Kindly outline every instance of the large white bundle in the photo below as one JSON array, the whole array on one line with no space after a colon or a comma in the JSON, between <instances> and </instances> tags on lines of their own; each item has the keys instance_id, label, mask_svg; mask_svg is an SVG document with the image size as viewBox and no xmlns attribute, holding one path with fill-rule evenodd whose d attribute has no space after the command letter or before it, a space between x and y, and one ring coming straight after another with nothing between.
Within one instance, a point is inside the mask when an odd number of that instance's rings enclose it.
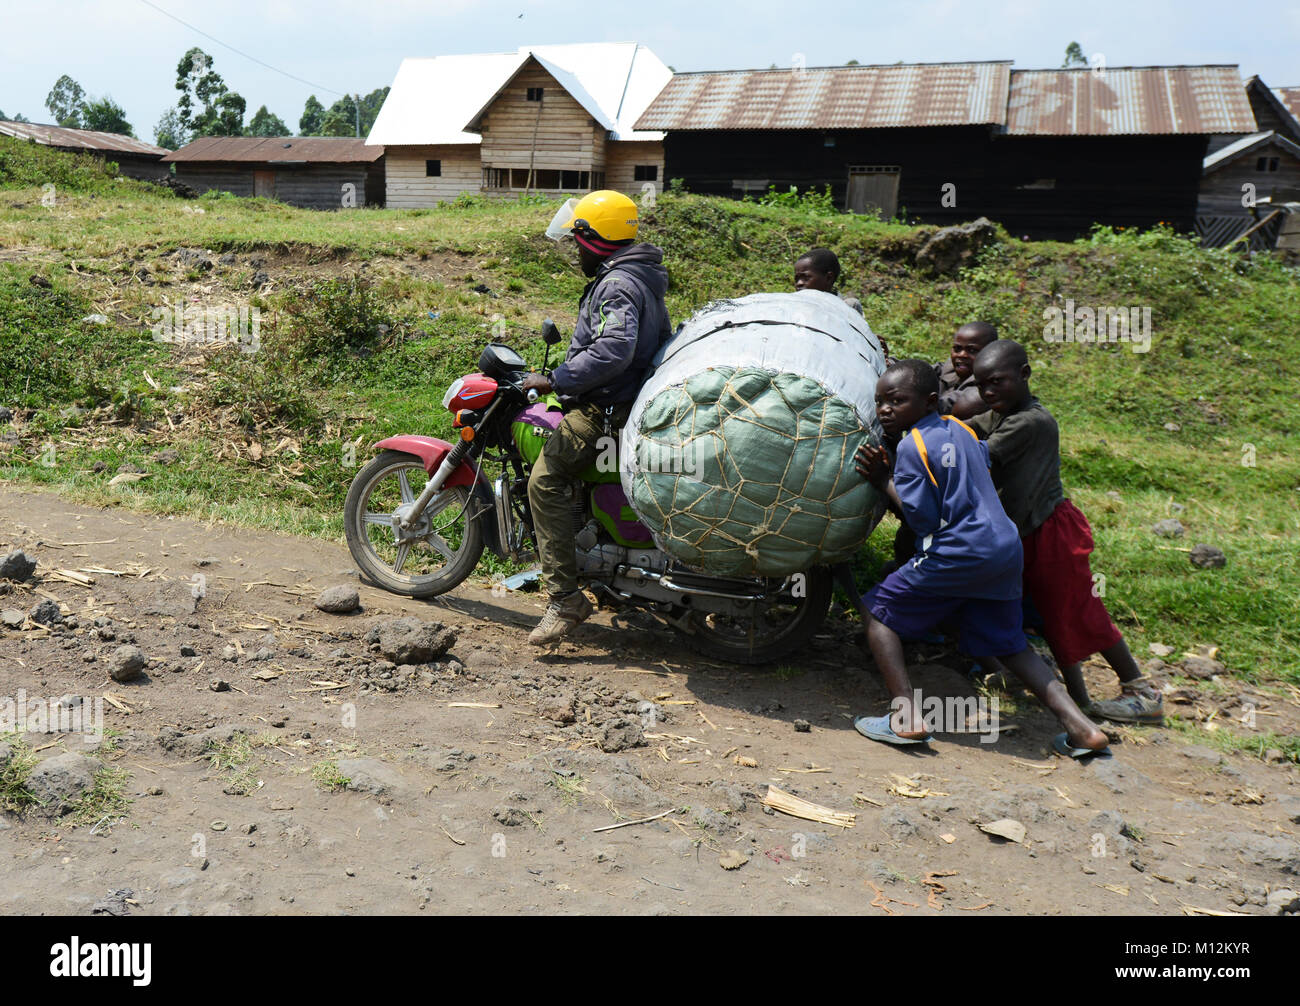
<instances>
[{"instance_id":1,"label":"large white bundle","mask_svg":"<svg viewBox=\"0 0 1300 1006\"><path fill-rule=\"evenodd\" d=\"M836 296L815 290L796 293L758 294L706 306L684 324L656 358L655 369L639 393L622 434L622 482L629 502L663 549L684 561L720 574L785 576L816 564L848 558L863 542L883 514L883 499L853 471L853 455L859 443L880 441L874 408L874 386L885 365L880 344L862 317Z\"/></svg>"}]
</instances>

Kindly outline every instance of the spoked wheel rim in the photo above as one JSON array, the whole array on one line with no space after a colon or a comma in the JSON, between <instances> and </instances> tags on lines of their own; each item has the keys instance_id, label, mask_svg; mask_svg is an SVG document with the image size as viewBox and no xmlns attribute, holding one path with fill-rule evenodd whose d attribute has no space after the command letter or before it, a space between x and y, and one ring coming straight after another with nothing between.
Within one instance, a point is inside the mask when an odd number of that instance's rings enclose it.
<instances>
[{"instance_id":1,"label":"spoked wheel rim","mask_svg":"<svg viewBox=\"0 0 1300 1006\"><path fill-rule=\"evenodd\" d=\"M780 643L789 635L797 631L809 599L781 596L771 603L763 605L754 619L712 613L696 612L691 613L691 624L696 631L708 634L724 645L736 648L754 648Z\"/></svg>"},{"instance_id":2,"label":"spoked wheel rim","mask_svg":"<svg viewBox=\"0 0 1300 1006\"><path fill-rule=\"evenodd\" d=\"M422 465L413 460L389 464L375 472L363 487L355 518L357 539L377 565L385 569L388 575L417 589L437 579L470 548L470 492L466 486L447 487L433 497L416 525L408 532L399 526L399 520L407 515L429 478Z\"/></svg>"}]
</instances>

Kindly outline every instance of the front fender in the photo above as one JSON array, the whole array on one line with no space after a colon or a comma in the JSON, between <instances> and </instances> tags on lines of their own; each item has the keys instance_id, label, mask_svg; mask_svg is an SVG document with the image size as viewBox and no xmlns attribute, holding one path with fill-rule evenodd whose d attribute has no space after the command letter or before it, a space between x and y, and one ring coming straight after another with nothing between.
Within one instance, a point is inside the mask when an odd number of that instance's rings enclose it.
<instances>
[{"instance_id":1,"label":"front fender","mask_svg":"<svg viewBox=\"0 0 1300 1006\"><path fill-rule=\"evenodd\" d=\"M414 455L420 458L427 473L432 475L437 469L451 449L451 444L438 438L419 435L399 435L381 441L372 446L377 449L389 449ZM486 480L468 462L464 462L448 477L445 486L463 485L473 487L477 481L486 484Z\"/></svg>"}]
</instances>

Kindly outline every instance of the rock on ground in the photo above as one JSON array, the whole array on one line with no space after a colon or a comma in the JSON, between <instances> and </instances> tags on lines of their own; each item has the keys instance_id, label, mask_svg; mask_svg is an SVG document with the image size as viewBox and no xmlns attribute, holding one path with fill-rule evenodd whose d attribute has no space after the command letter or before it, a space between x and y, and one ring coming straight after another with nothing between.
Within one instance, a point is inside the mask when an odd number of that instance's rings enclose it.
<instances>
[{"instance_id":1,"label":"rock on ground","mask_svg":"<svg viewBox=\"0 0 1300 1006\"><path fill-rule=\"evenodd\" d=\"M147 659L141 650L133 645L124 645L117 648L114 653L109 665L109 675L113 680L121 682L133 680L140 677L147 663Z\"/></svg>"},{"instance_id":2,"label":"rock on ground","mask_svg":"<svg viewBox=\"0 0 1300 1006\"><path fill-rule=\"evenodd\" d=\"M624 717L617 717L605 723L600 740L601 750L610 753L633 747L644 746L645 742L641 724L635 720Z\"/></svg>"},{"instance_id":3,"label":"rock on ground","mask_svg":"<svg viewBox=\"0 0 1300 1006\"><path fill-rule=\"evenodd\" d=\"M1202 543L1194 546L1189 553L1189 561L1194 565L1200 568L1223 568L1226 564L1226 555L1221 549Z\"/></svg>"},{"instance_id":4,"label":"rock on ground","mask_svg":"<svg viewBox=\"0 0 1300 1006\"><path fill-rule=\"evenodd\" d=\"M337 585L326 588L320 595L314 605L323 612L344 614L357 610L360 605L359 593L355 587L347 585Z\"/></svg>"},{"instance_id":5,"label":"rock on ground","mask_svg":"<svg viewBox=\"0 0 1300 1006\"><path fill-rule=\"evenodd\" d=\"M38 561L29 555L22 549L11 551L0 558L0 579L7 579L19 582L24 582L29 579L35 570Z\"/></svg>"},{"instance_id":6,"label":"rock on ground","mask_svg":"<svg viewBox=\"0 0 1300 1006\"><path fill-rule=\"evenodd\" d=\"M388 621L379 626L378 640L382 654L397 665L429 663L441 657L456 643L457 631L438 622L425 622L412 617L403 617Z\"/></svg>"},{"instance_id":7,"label":"rock on ground","mask_svg":"<svg viewBox=\"0 0 1300 1006\"><path fill-rule=\"evenodd\" d=\"M46 599L33 607L29 612L29 616L33 622L44 625L52 625L64 621L58 604L51 600Z\"/></svg>"},{"instance_id":8,"label":"rock on ground","mask_svg":"<svg viewBox=\"0 0 1300 1006\"><path fill-rule=\"evenodd\" d=\"M942 228L929 237L916 255L916 263L918 267L937 273L954 274L962 267L971 264L984 247L997 241L997 228L988 218L981 217L974 221L961 225Z\"/></svg>"},{"instance_id":9,"label":"rock on ground","mask_svg":"<svg viewBox=\"0 0 1300 1006\"><path fill-rule=\"evenodd\" d=\"M42 812L50 816L62 815L73 809L78 800L93 786L98 763L90 757L74 752L68 752L45 759L33 768L26 782L26 788L36 799Z\"/></svg>"},{"instance_id":10,"label":"rock on ground","mask_svg":"<svg viewBox=\"0 0 1300 1006\"><path fill-rule=\"evenodd\" d=\"M386 794L402 786L401 778L395 770L376 759L366 758L341 759L337 763L339 774L348 779L346 789L378 796Z\"/></svg>"},{"instance_id":11,"label":"rock on ground","mask_svg":"<svg viewBox=\"0 0 1300 1006\"><path fill-rule=\"evenodd\" d=\"M1177 519L1167 518L1159 521L1152 526L1151 530L1156 534L1163 537L1182 537L1185 532L1184 526Z\"/></svg>"}]
</instances>

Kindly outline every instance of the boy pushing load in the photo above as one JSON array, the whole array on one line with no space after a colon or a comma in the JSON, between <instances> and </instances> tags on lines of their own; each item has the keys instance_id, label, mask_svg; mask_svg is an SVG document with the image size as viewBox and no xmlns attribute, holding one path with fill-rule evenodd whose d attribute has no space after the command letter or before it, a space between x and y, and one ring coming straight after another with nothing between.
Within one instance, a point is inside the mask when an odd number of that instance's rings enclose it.
<instances>
[{"instance_id":1,"label":"boy pushing load","mask_svg":"<svg viewBox=\"0 0 1300 1006\"><path fill-rule=\"evenodd\" d=\"M886 434L900 437L891 479L887 452L881 447L863 445L855 455L857 470L890 498L917 536L916 554L869 592L863 601L869 615L867 633L872 655L894 700L892 714L855 719L855 728L867 738L898 745L928 742L931 738L914 703L900 638L919 638L946 619L960 625L961 649L976 657L994 656L1021 678L1055 715L1065 730L1056 743L1077 751L1101 752L1108 746L1105 734L1086 718L1040 658L1026 645L1022 627L1021 596L1022 552L1016 527L1005 514L990 476L988 447L962 421L938 415L939 381L931 364L910 358L889 366L876 384L876 414Z\"/></svg>"},{"instance_id":2,"label":"boy pushing load","mask_svg":"<svg viewBox=\"0 0 1300 1006\"><path fill-rule=\"evenodd\" d=\"M1018 529L1024 552L1024 591L1041 616L1044 635L1075 702L1097 716L1117 722L1158 723L1163 719L1163 697L1142 673L1100 598L1095 595L1088 556L1094 550L1091 530L1085 517L1065 495L1060 477L1059 430L1055 419L1029 390L1031 370L1023 347L1013 340L999 340L982 349L974 359L973 376L990 411L972 418L971 424L986 442L994 481L1006 512ZM1121 695L1113 700L1090 702L1080 661L1099 652L1121 680Z\"/></svg>"}]
</instances>

